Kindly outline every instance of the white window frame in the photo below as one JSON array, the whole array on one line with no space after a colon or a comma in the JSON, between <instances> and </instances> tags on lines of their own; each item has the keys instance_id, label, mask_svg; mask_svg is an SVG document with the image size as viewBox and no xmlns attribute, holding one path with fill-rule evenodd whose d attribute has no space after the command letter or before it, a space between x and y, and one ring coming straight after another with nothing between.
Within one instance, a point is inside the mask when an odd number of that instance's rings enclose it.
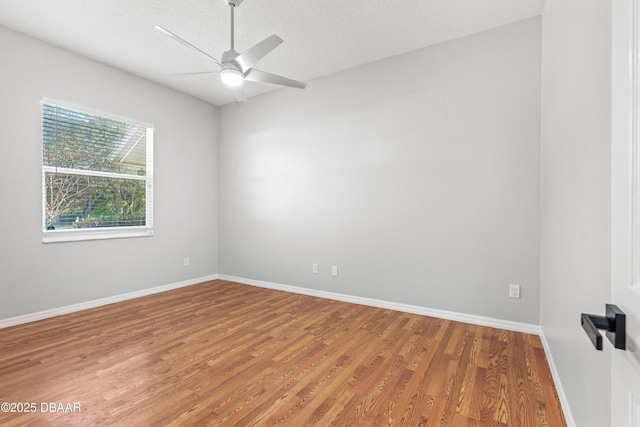
<instances>
[{"instance_id":1,"label":"white window frame","mask_svg":"<svg viewBox=\"0 0 640 427\"><path fill-rule=\"evenodd\" d=\"M103 117L142 126L147 128L146 139L146 176L135 176L116 173L70 169L44 165L43 157L44 141L40 141L42 169L42 222L41 226L42 232L42 242L47 243L94 240L121 238L146 237L153 236L153 142L154 126L140 121L69 103L42 97L40 112L40 135L43 136L42 108L43 104L53 105ZM78 175L113 178L137 179L145 181L145 209L146 217L144 226L113 227L54 230L47 230L46 199L47 195L45 181L47 172L67 173Z\"/></svg>"}]
</instances>

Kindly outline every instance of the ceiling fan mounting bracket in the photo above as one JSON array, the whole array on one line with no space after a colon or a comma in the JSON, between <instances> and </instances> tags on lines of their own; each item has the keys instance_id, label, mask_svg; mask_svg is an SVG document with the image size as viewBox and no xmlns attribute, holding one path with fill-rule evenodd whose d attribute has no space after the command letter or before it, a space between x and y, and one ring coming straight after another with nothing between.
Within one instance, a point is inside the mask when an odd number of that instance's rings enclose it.
<instances>
[{"instance_id":1,"label":"ceiling fan mounting bracket","mask_svg":"<svg viewBox=\"0 0 640 427\"><path fill-rule=\"evenodd\" d=\"M223 0L226 4L232 6L236 7L240 6L240 4L244 1L242 0Z\"/></svg>"}]
</instances>

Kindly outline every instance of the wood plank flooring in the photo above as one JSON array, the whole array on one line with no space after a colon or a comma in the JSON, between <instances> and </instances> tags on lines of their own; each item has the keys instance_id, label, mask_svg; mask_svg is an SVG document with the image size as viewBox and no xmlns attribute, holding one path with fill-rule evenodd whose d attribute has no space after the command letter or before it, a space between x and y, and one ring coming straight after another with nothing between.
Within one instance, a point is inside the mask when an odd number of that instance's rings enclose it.
<instances>
[{"instance_id":1,"label":"wood plank flooring","mask_svg":"<svg viewBox=\"0 0 640 427\"><path fill-rule=\"evenodd\" d=\"M104 426L494 426L566 426L539 337L531 335L219 281L211 282L0 330L0 403L9 402L15 412L0 411L0 426Z\"/></svg>"}]
</instances>

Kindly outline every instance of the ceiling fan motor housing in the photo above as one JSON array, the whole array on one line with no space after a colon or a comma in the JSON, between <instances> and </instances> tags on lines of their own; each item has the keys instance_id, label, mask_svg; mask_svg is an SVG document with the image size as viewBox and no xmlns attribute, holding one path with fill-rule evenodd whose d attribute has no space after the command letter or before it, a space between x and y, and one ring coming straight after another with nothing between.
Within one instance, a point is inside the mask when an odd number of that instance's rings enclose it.
<instances>
[{"instance_id":1,"label":"ceiling fan motor housing","mask_svg":"<svg viewBox=\"0 0 640 427\"><path fill-rule=\"evenodd\" d=\"M224 66L228 68L235 69L239 71L242 71L240 66L233 60L240 54L233 49L229 50L224 52L222 55L221 61Z\"/></svg>"},{"instance_id":2,"label":"ceiling fan motor housing","mask_svg":"<svg viewBox=\"0 0 640 427\"><path fill-rule=\"evenodd\" d=\"M229 86L237 86L241 85L244 79L244 74L242 71L240 66L233 60L240 54L233 49L231 49L222 53L222 63L224 68L221 71L221 78L224 83Z\"/></svg>"}]
</instances>

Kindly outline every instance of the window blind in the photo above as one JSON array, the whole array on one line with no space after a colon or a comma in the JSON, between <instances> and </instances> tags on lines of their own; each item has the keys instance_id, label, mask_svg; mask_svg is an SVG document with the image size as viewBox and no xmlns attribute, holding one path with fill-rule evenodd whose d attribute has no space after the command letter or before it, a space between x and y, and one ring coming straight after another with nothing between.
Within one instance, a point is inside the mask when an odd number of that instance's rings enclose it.
<instances>
[{"instance_id":1,"label":"window blind","mask_svg":"<svg viewBox=\"0 0 640 427\"><path fill-rule=\"evenodd\" d=\"M149 235L152 228L153 215L152 200L152 156L153 128L143 125L98 114L42 101L43 232L48 235L65 235L72 240L74 235L83 234L86 239L88 234L116 237L128 237L134 227L145 231L141 235ZM119 235L116 230L128 230Z\"/></svg>"}]
</instances>

